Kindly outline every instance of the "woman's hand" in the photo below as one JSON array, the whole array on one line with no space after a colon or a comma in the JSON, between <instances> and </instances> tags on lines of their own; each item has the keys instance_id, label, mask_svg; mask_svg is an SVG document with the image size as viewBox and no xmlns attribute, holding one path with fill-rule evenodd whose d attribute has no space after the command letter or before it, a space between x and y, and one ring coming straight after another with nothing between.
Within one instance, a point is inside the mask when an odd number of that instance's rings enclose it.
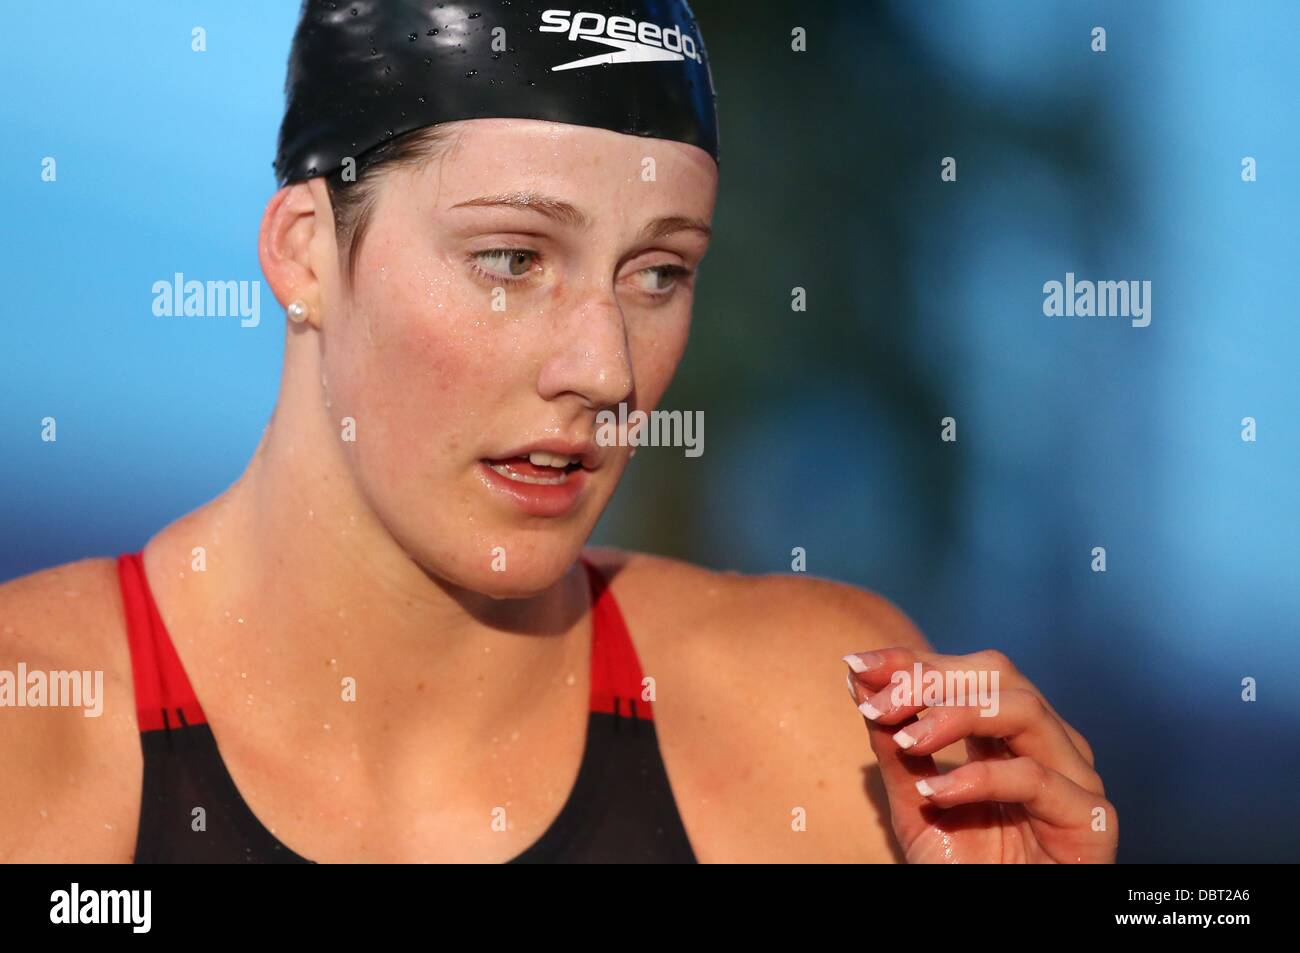
<instances>
[{"instance_id":1,"label":"woman's hand","mask_svg":"<svg viewBox=\"0 0 1300 953\"><path fill-rule=\"evenodd\" d=\"M964 656L915 653L902 647L848 655L850 690L866 722L890 804L892 827L909 863L1113 863L1118 841L1118 819L1095 769L1091 748L1005 656L992 650ZM942 774L930 755L964 738L968 762Z\"/></svg>"}]
</instances>

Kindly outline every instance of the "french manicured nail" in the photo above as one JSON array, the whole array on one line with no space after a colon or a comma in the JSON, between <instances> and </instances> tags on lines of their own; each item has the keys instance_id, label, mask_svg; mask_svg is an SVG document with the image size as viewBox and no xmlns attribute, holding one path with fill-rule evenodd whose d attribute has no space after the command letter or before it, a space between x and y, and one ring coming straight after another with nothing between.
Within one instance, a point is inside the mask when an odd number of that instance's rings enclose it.
<instances>
[{"instance_id":1,"label":"french manicured nail","mask_svg":"<svg viewBox=\"0 0 1300 953\"><path fill-rule=\"evenodd\" d=\"M883 656L874 652L866 652L845 655L842 660L847 664L854 673L863 674L877 667L883 663Z\"/></svg>"},{"instance_id":2,"label":"french manicured nail","mask_svg":"<svg viewBox=\"0 0 1300 953\"><path fill-rule=\"evenodd\" d=\"M858 709L864 716L873 721L877 719L881 716L882 712L873 707L868 700L858 705Z\"/></svg>"},{"instance_id":3,"label":"french manicured nail","mask_svg":"<svg viewBox=\"0 0 1300 953\"><path fill-rule=\"evenodd\" d=\"M860 706L860 710L871 720L875 720L894 711L896 706L892 698L892 689L887 688L871 694L865 702Z\"/></svg>"},{"instance_id":4,"label":"french manicured nail","mask_svg":"<svg viewBox=\"0 0 1300 953\"><path fill-rule=\"evenodd\" d=\"M907 749L927 739L931 732L931 727L923 721L919 721L894 734L893 739L900 748Z\"/></svg>"},{"instance_id":5,"label":"french manicured nail","mask_svg":"<svg viewBox=\"0 0 1300 953\"><path fill-rule=\"evenodd\" d=\"M943 775L939 775L927 779L923 779L916 782L917 791L924 797L931 797L944 791L952 787L954 782L950 777Z\"/></svg>"},{"instance_id":6,"label":"french manicured nail","mask_svg":"<svg viewBox=\"0 0 1300 953\"><path fill-rule=\"evenodd\" d=\"M848 688L848 690L855 703L857 702L857 693L854 681L851 673L846 673L846 681Z\"/></svg>"}]
</instances>

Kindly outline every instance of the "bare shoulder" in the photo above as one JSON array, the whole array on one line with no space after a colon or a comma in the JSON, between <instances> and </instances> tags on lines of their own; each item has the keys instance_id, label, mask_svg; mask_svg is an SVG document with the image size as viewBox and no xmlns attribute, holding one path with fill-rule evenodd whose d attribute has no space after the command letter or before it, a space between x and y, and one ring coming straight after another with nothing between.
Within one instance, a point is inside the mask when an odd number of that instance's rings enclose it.
<instances>
[{"instance_id":1,"label":"bare shoulder","mask_svg":"<svg viewBox=\"0 0 1300 953\"><path fill-rule=\"evenodd\" d=\"M928 643L904 611L879 594L844 583L796 574L749 575L715 571L670 559L613 550L590 549L586 556L606 575L627 621L647 676L655 678L655 716L666 763L699 859L733 861L868 862L897 860L882 792L865 725L848 693L843 655L892 645L930 652Z\"/></svg>"},{"instance_id":2,"label":"bare shoulder","mask_svg":"<svg viewBox=\"0 0 1300 953\"><path fill-rule=\"evenodd\" d=\"M10 651L19 647L27 653L56 659L83 652L89 643L106 642L123 632L122 607L115 560L99 558L78 561L35 572L0 584L1 646Z\"/></svg>"},{"instance_id":3,"label":"bare shoulder","mask_svg":"<svg viewBox=\"0 0 1300 953\"><path fill-rule=\"evenodd\" d=\"M679 560L609 548L590 548L584 553L607 577L621 606L647 626L646 637L669 630L688 634L695 643L707 642L711 651L762 653L772 661L802 659L814 647L827 649L838 664L845 653L898 644L920 652L933 650L905 612L882 595L850 584L798 573L751 575L730 571L715 571Z\"/></svg>"},{"instance_id":4,"label":"bare shoulder","mask_svg":"<svg viewBox=\"0 0 1300 953\"><path fill-rule=\"evenodd\" d=\"M0 585L0 760L8 768L0 776L0 861L118 861L130 859L139 801L141 760L135 720L129 652L115 562L110 559L87 559L40 571Z\"/></svg>"}]
</instances>

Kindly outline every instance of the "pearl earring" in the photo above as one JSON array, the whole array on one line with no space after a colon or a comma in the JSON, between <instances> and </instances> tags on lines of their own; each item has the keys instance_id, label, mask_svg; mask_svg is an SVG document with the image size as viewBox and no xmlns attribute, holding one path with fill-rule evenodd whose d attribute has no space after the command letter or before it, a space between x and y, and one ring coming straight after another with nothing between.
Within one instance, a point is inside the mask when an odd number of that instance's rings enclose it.
<instances>
[{"instance_id":1,"label":"pearl earring","mask_svg":"<svg viewBox=\"0 0 1300 953\"><path fill-rule=\"evenodd\" d=\"M290 303L287 307L286 311L288 319L295 323L301 323L307 320L309 312L309 307L305 301L298 299Z\"/></svg>"}]
</instances>

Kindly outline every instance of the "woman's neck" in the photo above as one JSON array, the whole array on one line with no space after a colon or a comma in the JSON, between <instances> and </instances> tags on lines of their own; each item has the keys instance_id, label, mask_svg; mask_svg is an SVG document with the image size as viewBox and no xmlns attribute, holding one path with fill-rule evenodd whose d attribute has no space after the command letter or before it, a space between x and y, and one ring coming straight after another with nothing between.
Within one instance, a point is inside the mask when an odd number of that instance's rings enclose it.
<instances>
[{"instance_id":1,"label":"woman's neck","mask_svg":"<svg viewBox=\"0 0 1300 953\"><path fill-rule=\"evenodd\" d=\"M527 691L533 699L548 685L581 682L587 654L588 596L585 574L576 566L546 591L526 599L493 599L452 586L424 569L404 551L366 503L355 482L317 388L303 385L304 374L287 374L276 411L244 475L220 497L167 527L146 546L145 565L166 623L183 656L201 657L214 667L215 682L233 691L246 691L249 667L280 696L300 701L319 695L321 712L338 704L339 692L326 691L321 679L355 678L356 691L390 703L368 708L377 717L416 715L408 706L435 718L488 724Z\"/></svg>"}]
</instances>

